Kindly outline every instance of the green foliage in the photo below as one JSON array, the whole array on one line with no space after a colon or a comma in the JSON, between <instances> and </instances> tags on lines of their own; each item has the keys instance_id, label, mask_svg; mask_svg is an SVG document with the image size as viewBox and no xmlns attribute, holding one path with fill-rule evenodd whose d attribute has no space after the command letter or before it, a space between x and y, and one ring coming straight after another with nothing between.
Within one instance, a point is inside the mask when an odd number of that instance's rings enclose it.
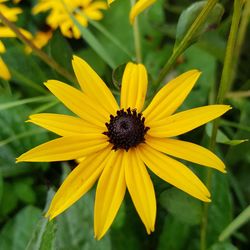
<instances>
[{"instance_id":1,"label":"green foliage","mask_svg":"<svg viewBox=\"0 0 250 250\"><path fill-rule=\"evenodd\" d=\"M2 229L0 233L0 247L1 249L10 250L16 250L25 249L25 248L36 225L36 224L41 216L41 212L40 209L30 206L28 206L19 211L14 218L10 219Z\"/></svg>"},{"instance_id":2,"label":"green foliage","mask_svg":"<svg viewBox=\"0 0 250 250\"><path fill-rule=\"evenodd\" d=\"M200 225L204 215L204 204L160 180L157 176L152 175L157 198L157 214L155 232L148 236L146 231L127 192L125 199L108 233L99 242L94 239L93 219L95 187L71 207L51 221L44 217L54 193L52 189L57 190L61 181L69 171L68 165L75 167L75 163L15 163L15 158L27 150L56 137L37 126L25 122L30 114L44 112L67 114L72 114L52 96L42 83L50 79L57 79L69 83L65 78L38 58L33 52L28 54L21 42L16 39L1 38L8 50L1 56L8 66L12 76L10 81L0 80L0 249L7 250L134 250L200 250ZM233 2L228 0L217 3L204 22L188 41L183 50L171 64L167 75L158 85L157 80L163 67L179 46L208 1L173 1L157 0L157 2L138 17L142 55L142 63L147 67L149 82L146 104L148 103L158 89L180 73L193 69L198 69L203 73L188 97L178 111L214 103L219 86L233 10ZM250 118L249 82L250 45L246 42L238 46L243 51L237 62L239 68L231 69L235 75L225 102L233 107L221 120L217 135L215 153L226 163L227 175L212 170L210 190L212 201L208 206L207 245L206 250L248 250L250 242L249 212L250 194L249 182L250 176L249 166L250 162L249 131ZM125 65L129 61L136 61L134 45L133 28L129 22L130 1L116 0L104 13L104 18L99 21L90 20L88 27L82 27L76 19L71 19L81 31L81 40L64 38L59 29L55 30L51 39L42 51L73 75L71 60L74 54L84 58L98 73L107 84L118 99ZM16 23L34 34L45 26L46 13L37 16L31 15L31 8L37 1L29 0L18 3L24 12ZM180 137L208 148L212 132L212 123ZM203 182L209 182L206 177L206 170L200 166L184 162L189 167L193 169ZM245 41L249 41L249 34L247 30ZM13 6L12 1L8 1L8 6Z\"/></svg>"},{"instance_id":3,"label":"green foliage","mask_svg":"<svg viewBox=\"0 0 250 250\"><path fill-rule=\"evenodd\" d=\"M186 34L198 15L200 13L207 3L206 1L199 1L201 2L196 2L191 5L186 9L184 10L180 16L178 23L177 22L176 37L175 48L177 47ZM189 45L195 42L202 34L206 32L214 26L216 26L220 21L224 12L224 7L220 4L216 4L205 22L197 31L193 36L191 40Z\"/></svg>"},{"instance_id":4,"label":"green foliage","mask_svg":"<svg viewBox=\"0 0 250 250\"><path fill-rule=\"evenodd\" d=\"M180 191L175 189L170 189L161 193L159 200L160 205L166 209L171 215L175 217L181 222L185 224L192 225L194 225L199 224L202 212L202 207L200 202Z\"/></svg>"},{"instance_id":5,"label":"green foliage","mask_svg":"<svg viewBox=\"0 0 250 250\"><path fill-rule=\"evenodd\" d=\"M27 245L26 250L51 250L55 249L55 223L54 221L50 221L50 222L45 218L43 216L37 224L35 229ZM48 207L54 193L52 190L49 190L47 197L47 201L46 208L44 209L48 209Z\"/></svg>"}]
</instances>

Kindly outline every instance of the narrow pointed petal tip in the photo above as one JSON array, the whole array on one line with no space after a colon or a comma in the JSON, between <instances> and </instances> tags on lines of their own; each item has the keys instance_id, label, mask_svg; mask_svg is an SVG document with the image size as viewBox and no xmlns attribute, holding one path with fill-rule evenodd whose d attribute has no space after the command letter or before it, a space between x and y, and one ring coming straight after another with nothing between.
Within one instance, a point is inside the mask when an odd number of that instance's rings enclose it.
<instances>
[{"instance_id":1,"label":"narrow pointed petal tip","mask_svg":"<svg viewBox=\"0 0 250 250\"><path fill-rule=\"evenodd\" d=\"M137 16L152 5L157 1L155 0L140 0L135 3L135 4L132 8L130 12L129 19L131 24L133 24L135 20L136 16Z\"/></svg>"},{"instance_id":2,"label":"narrow pointed petal tip","mask_svg":"<svg viewBox=\"0 0 250 250\"><path fill-rule=\"evenodd\" d=\"M49 214L49 209L46 214L43 216L47 219L48 219L49 222L53 220L56 216L51 216L50 212Z\"/></svg>"}]
</instances>

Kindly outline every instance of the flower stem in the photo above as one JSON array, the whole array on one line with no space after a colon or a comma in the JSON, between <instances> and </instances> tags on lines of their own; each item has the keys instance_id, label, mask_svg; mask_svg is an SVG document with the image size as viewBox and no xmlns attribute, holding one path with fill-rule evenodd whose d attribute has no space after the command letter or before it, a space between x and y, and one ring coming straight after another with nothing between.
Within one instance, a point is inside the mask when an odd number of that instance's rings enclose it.
<instances>
[{"instance_id":1,"label":"flower stem","mask_svg":"<svg viewBox=\"0 0 250 250\"><path fill-rule=\"evenodd\" d=\"M242 12L242 16L238 30L238 38L235 45L235 59L234 68L232 74L230 85L232 84L235 79L236 74L238 65L238 61L241 53L243 43L244 43L246 33L249 21L250 13L250 1L245 1L245 3L244 8Z\"/></svg>"},{"instance_id":2,"label":"flower stem","mask_svg":"<svg viewBox=\"0 0 250 250\"><path fill-rule=\"evenodd\" d=\"M234 7L232 21L226 49L221 78L217 98L216 103L219 104L223 103L226 94L229 89L231 80L233 75L232 70L234 65L235 57L235 46L237 41L238 33L238 29L242 12L243 0L234 0ZM207 238L208 216L208 212L209 206L206 202L203 207L203 210L201 222L200 245L200 250L207 250ZM213 124L212 135L211 135L209 148L213 151L215 150L217 132L219 127L219 119L216 119ZM207 169L206 178L206 185L209 190L211 188L212 174L211 169Z\"/></svg>"},{"instance_id":3,"label":"flower stem","mask_svg":"<svg viewBox=\"0 0 250 250\"><path fill-rule=\"evenodd\" d=\"M134 43L136 57L136 61L137 63L141 63L142 61L141 46L140 37L140 33L138 19L136 16L133 24ZM135 4L135 0L131 0L131 6L132 8Z\"/></svg>"},{"instance_id":4,"label":"flower stem","mask_svg":"<svg viewBox=\"0 0 250 250\"><path fill-rule=\"evenodd\" d=\"M25 44L30 47L35 54L48 65L53 68L60 74L72 82L76 82L76 80L74 76L66 70L60 65L45 53L41 50L29 39L25 37L15 25L11 22L0 12L0 19L3 23L4 24L13 31L20 40Z\"/></svg>"},{"instance_id":5,"label":"flower stem","mask_svg":"<svg viewBox=\"0 0 250 250\"><path fill-rule=\"evenodd\" d=\"M176 60L185 50L189 45L192 38L197 31L204 23L206 21L208 16L214 7L218 0L208 0L207 3L195 20L187 32L183 39L173 51L168 61L167 61L159 75L158 79L157 79L154 84L156 88L162 81L168 73L173 66Z\"/></svg>"}]
</instances>

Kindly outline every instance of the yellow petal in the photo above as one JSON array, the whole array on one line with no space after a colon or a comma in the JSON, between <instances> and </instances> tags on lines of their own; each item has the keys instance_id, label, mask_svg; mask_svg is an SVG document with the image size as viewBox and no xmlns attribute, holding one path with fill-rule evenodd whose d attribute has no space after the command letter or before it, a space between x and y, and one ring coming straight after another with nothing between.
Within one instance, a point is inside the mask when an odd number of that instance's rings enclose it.
<instances>
[{"instance_id":1,"label":"yellow petal","mask_svg":"<svg viewBox=\"0 0 250 250\"><path fill-rule=\"evenodd\" d=\"M7 38L16 37L15 33L9 28L4 26L1 26L0 29L0 37L3 38Z\"/></svg>"},{"instance_id":2,"label":"yellow petal","mask_svg":"<svg viewBox=\"0 0 250 250\"><path fill-rule=\"evenodd\" d=\"M145 122L146 126L151 127L146 134L156 137L170 137L179 135L185 133L198 127L222 115L226 112L232 108L227 105L208 105L210 106L205 106L188 110L186 111L180 112L161 120L157 121L153 121L148 124L146 119Z\"/></svg>"},{"instance_id":3,"label":"yellow petal","mask_svg":"<svg viewBox=\"0 0 250 250\"><path fill-rule=\"evenodd\" d=\"M0 37L5 38L11 38L16 37L16 35L10 28L6 27L0 27ZM30 39L32 38L32 34L28 31L21 28L19 28L19 30L25 37Z\"/></svg>"},{"instance_id":4,"label":"yellow petal","mask_svg":"<svg viewBox=\"0 0 250 250\"><path fill-rule=\"evenodd\" d=\"M213 153L207 149L196 144L184 141L172 139L164 138L159 138L148 136L147 135L146 142L146 143L155 149L162 152L172 156L186 160L192 162L209 167L216 169L222 172L226 172L224 163Z\"/></svg>"},{"instance_id":5,"label":"yellow petal","mask_svg":"<svg viewBox=\"0 0 250 250\"><path fill-rule=\"evenodd\" d=\"M62 137L45 143L38 146L21 155L21 156L17 158L17 162L27 161L30 162L42 162L63 161L76 159L89 154L96 152L105 148L109 144L107 141L107 137L101 134L88 134L82 135L66 137Z\"/></svg>"},{"instance_id":6,"label":"yellow petal","mask_svg":"<svg viewBox=\"0 0 250 250\"><path fill-rule=\"evenodd\" d=\"M98 75L87 63L87 62L80 58L74 55L72 64L79 83L83 92L90 96L90 97L98 103L105 108L105 110L111 114L113 114L118 110L118 106L116 101L110 90Z\"/></svg>"},{"instance_id":7,"label":"yellow petal","mask_svg":"<svg viewBox=\"0 0 250 250\"><path fill-rule=\"evenodd\" d=\"M0 56L0 77L4 79L4 80L8 80L12 77L11 76L6 64L4 62Z\"/></svg>"},{"instance_id":8,"label":"yellow petal","mask_svg":"<svg viewBox=\"0 0 250 250\"><path fill-rule=\"evenodd\" d=\"M0 39L0 53L4 53L6 50L6 49L2 41Z\"/></svg>"},{"instance_id":9,"label":"yellow petal","mask_svg":"<svg viewBox=\"0 0 250 250\"><path fill-rule=\"evenodd\" d=\"M94 100L90 99L87 95L76 89L66 84L56 80L49 80L45 84L48 89L67 107L73 112L79 116L84 120L97 126L105 128L105 122L109 121L110 115L108 112L104 110L102 106L98 105Z\"/></svg>"},{"instance_id":10,"label":"yellow petal","mask_svg":"<svg viewBox=\"0 0 250 250\"><path fill-rule=\"evenodd\" d=\"M149 168L158 176L167 182L189 194L203 201L208 202L210 201L209 196L210 198L210 194L205 186L194 173L181 163L165 155L145 144L141 144L138 151L140 155L140 157Z\"/></svg>"},{"instance_id":11,"label":"yellow petal","mask_svg":"<svg viewBox=\"0 0 250 250\"><path fill-rule=\"evenodd\" d=\"M31 115L30 118L29 122L31 122L46 129L55 133L61 136L68 136L86 134L93 134L100 133L100 134L105 131L101 128L95 126L79 118L66 115L57 114L41 113L43 114L39 114Z\"/></svg>"},{"instance_id":12,"label":"yellow petal","mask_svg":"<svg viewBox=\"0 0 250 250\"><path fill-rule=\"evenodd\" d=\"M149 175L143 162L137 155L136 149L131 149L124 155L125 177L127 186L133 202L138 213L140 217L146 228L148 234L154 231L155 220L156 216L156 201L154 189L152 182Z\"/></svg>"},{"instance_id":13,"label":"yellow petal","mask_svg":"<svg viewBox=\"0 0 250 250\"><path fill-rule=\"evenodd\" d=\"M109 155L111 151L111 147L107 147L107 148L90 155L81 162L67 177L56 193L52 201L49 209L47 213L46 212L46 217L50 217L52 219L61 213L69 207L84 195L93 185L97 179L100 175L105 165Z\"/></svg>"},{"instance_id":14,"label":"yellow petal","mask_svg":"<svg viewBox=\"0 0 250 250\"><path fill-rule=\"evenodd\" d=\"M183 102L193 87L195 83L199 77L201 73L196 70L192 70L183 74L172 80L163 87L155 96L149 105L143 113L146 118L148 122L153 121L159 120L167 117L174 113Z\"/></svg>"},{"instance_id":15,"label":"yellow petal","mask_svg":"<svg viewBox=\"0 0 250 250\"><path fill-rule=\"evenodd\" d=\"M152 5L157 1L155 0L140 0L138 1L137 1L135 5L132 8L130 12L130 17L129 15L130 23L133 24L134 22L135 17L145 10L146 9Z\"/></svg>"},{"instance_id":16,"label":"yellow petal","mask_svg":"<svg viewBox=\"0 0 250 250\"><path fill-rule=\"evenodd\" d=\"M108 5L109 5L115 1L116 0L108 0Z\"/></svg>"},{"instance_id":17,"label":"yellow petal","mask_svg":"<svg viewBox=\"0 0 250 250\"><path fill-rule=\"evenodd\" d=\"M96 193L95 201L94 218L94 226L95 236L98 240L101 239L106 232L109 228L113 221L118 211L124 197L126 189L125 176L123 162L123 156L124 152L121 150L115 151L117 152L112 151L112 155L109 161L104 169L102 174L98 182Z\"/></svg>"},{"instance_id":18,"label":"yellow petal","mask_svg":"<svg viewBox=\"0 0 250 250\"><path fill-rule=\"evenodd\" d=\"M121 93L121 108L127 109L128 108L135 109L139 112L141 111L144 104L145 99L147 90L148 79L147 78L147 72L143 64L134 64L130 62L126 65L122 80Z\"/></svg>"}]
</instances>

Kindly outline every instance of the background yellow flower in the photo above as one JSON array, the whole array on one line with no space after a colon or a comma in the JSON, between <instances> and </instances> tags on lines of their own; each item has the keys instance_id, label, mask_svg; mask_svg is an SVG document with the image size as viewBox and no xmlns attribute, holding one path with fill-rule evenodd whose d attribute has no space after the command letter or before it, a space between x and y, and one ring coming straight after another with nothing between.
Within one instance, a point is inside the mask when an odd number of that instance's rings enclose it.
<instances>
[{"instance_id":1,"label":"background yellow flower","mask_svg":"<svg viewBox=\"0 0 250 250\"><path fill-rule=\"evenodd\" d=\"M50 11L46 20L48 25L55 29L59 27L63 35L70 38L80 38L80 32L72 20L70 16L69 12L74 15L74 16L80 24L86 27L88 24L88 18L94 20L100 20L103 16L101 10L105 10L107 7L106 3L102 1L84 0L40 0L38 4L33 8L33 13L37 14L41 12Z\"/></svg>"},{"instance_id":2,"label":"background yellow flower","mask_svg":"<svg viewBox=\"0 0 250 250\"><path fill-rule=\"evenodd\" d=\"M144 11L156 2L156 0L138 0L135 4L131 9L129 17L131 24L135 23L134 22L135 17ZM115 1L116 0L108 0L108 3L109 5Z\"/></svg>"}]
</instances>

